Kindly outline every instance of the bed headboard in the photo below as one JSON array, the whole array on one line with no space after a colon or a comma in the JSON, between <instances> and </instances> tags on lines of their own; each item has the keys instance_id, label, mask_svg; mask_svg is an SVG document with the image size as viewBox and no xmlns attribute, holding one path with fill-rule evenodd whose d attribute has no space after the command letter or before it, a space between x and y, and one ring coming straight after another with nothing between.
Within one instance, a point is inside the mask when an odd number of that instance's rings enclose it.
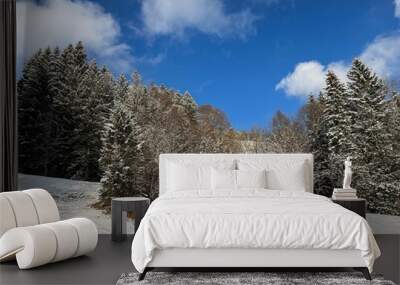
<instances>
[{"instance_id":1,"label":"bed headboard","mask_svg":"<svg viewBox=\"0 0 400 285\"><path fill-rule=\"evenodd\" d=\"M239 161L242 159L247 161L252 159L265 161L270 163L274 163L283 161L294 162L304 162L304 175L306 182L306 191L312 193L313 193L313 155L308 153L290 154L272 154L160 154L159 161L159 195L165 194L167 187L167 166L169 162L182 162L182 161L195 164L200 163L203 161L222 161L232 160L232 162Z\"/></svg>"}]
</instances>

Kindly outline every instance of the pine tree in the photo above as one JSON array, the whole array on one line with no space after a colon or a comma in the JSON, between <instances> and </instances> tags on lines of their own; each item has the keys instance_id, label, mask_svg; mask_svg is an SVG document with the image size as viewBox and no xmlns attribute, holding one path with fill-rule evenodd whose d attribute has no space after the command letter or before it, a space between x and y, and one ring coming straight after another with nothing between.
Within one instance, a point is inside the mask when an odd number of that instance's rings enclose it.
<instances>
[{"instance_id":1,"label":"pine tree","mask_svg":"<svg viewBox=\"0 0 400 285\"><path fill-rule=\"evenodd\" d=\"M322 122L323 127L326 132L326 136L329 152L329 166L328 170L330 179L329 187L342 187L343 163L344 159L352 153L352 146L349 137L351 130L351 115L348 103L348 94L345 86L338 78L334 72L328 71L326 78L326 85L323 96L324 106Z\"/></svg>"},{"instance_id":2,"label":"pine tree","mask_svg":"<svg viewBox=\"0 0 400 285\"><path fill-rule=\"evenodd\" d=\"M353 63L348 75L349 80L348 87L350 98L350 108L352 112L351 129L351 133L349 137L353 145L352 150L353 150L355 175L354 183L358 190L359 196L368 199L369 210L382 213L392 213L397 211L393 206L398 205L399 194L398 181L391 180L391 167L393 159L393 145L390 131L387 124L387 115L385 111L386 106L385 97L387 93L387 89L383 81L380 79L364 64L360 60L356 59Z\"/></svg>"},{"instance_id":3,"label":"pine tree","mask_svg":"<svg viewBox=\"0 0 400 285\"><path fill-rule=\"evenodd\" d=\"M349 114L347 113L346 102L347 96L345 87L338 78L332 71L328 71L326 78L326 85L324 97L324 104L325 106L323 112L324 123L328 131L327 135L329 148L330 152L343 157L349 153L347 142L347 138L349 134Z\"/></svg>"},{"instance_id":4,"label":"pine tree","mask_svg":"<svg viewBox=\"0 0 400 285\"><path fill-rule=\"evenodd\" d=\"M384 83L364 64L360 60L355 59L348 74L349 81L348 85L350 100L349 106L352 113L351 126L351 134L354 151L355 160L360 162L363 165L370 163L372 158L377 158L392 150L386 148L390 145L386 143L389 139L386 135L382 123L384 117L384 113L382 108L386 91Z\"/></svg>"},{"instance_id":5,"label":"pine tree","mask_svg":"<svg viewBox=\"0 0 400 285\"><path fill-rule=\"evenodd\" d=\"M389 92L389 96L388 100L386 104L385 113L386 124L388 129L391 134L391 138L393 151L393 162L392 164L393 168L392 172L400 170L400 123L399 125L400 119L400 94L393 90ZM400 181L400 175L399 178Z\"/></svg>"},{"instance_id":6,"label":"pine tree","mask_svg":"<svg viewBox=\"0 0 400 285\"><path fill-rule=\"evenodd\" d=\"M111 106L113 94L114 84L112 76L105 68L99 70L93 61L85 71L80 82L78 87L76 100L80 103L79 116L75 119L76 124L73 133L72 158L71 163L68 168L69 172L73 174L72 178L95 181L100 180L100 171L98 161L100 157L101 141L101 135L105 121L108 117L109 110Z\"/></svg>"},{"instance_id":7,"label":"pine tree","mask_svg":"<svg viewBox=\"0 0 400 285\"><path fill-rule=\"evenodd\" d=\"M114 89L112 75L105 69L99 70L95 64L88 64L82 43L78 43L76 46L70 45L61 53L57 47L53 51L49 48L34 55L25 67L21 79L18 83L19 103L20 149L20 165L23 172L34 174L93 180L97 180L99 176L98 162L100 145L100 134L112 100Z\"/></svg>"},{"instance_id":8,"label":"pine tree","mask_svg":"<svg viewBox=\"0 0 400 285\"><path fill-rule=\"evenodd\" d=\"M141 132L140 127L137 122L137 118L125 104L124 100L116 100L109 119L106 123L102 138L103 145L101 152L100 164L103 171L103 175L101 181L102 185L101 198L104 206L110 206L110 197L141 195L146 195L143 186L143 157L141 139Z\"/></svg>"},{"instance_id":9,"label":"pine tree","mask_svg":"<svg viewBox=\"0 0 400 285\"><path fill-rule=\"evenodd\" d=\"M40 50L33 56L25 66L21 78L18 83L18 90L19 110L18 114L19 124L19 163L20 171L26 173L42 175L49 175L52 161L52 154L54 150L52 143L52 132L51 123L53 119L54 112L52 104L55 96L49 85L51 78L51 62L54 55L48 47L45 51Z\"/></svg>"},{"instance_id":10,"label":"pine tree","mask_svg":"<svg viewBox=\"0 0 400 285\"><path fill-rule=\"evenodd\" d=\"M314 158L314 191L318 194L329 197L332 195L332 191L334 187L334 183L331 171L331 155L329 147L328 130L327 121L322 118L326 107L326 95L322 93L316 100L313 96L310 96L304 110L306 114L306 126L308 130L309 151L313 152Z\"/></svg>"},{"instance_id":11,"label":"pine tree","mask_svg":"<svg viewBox=\"0 0 400 285\"><path fill-rule=\"evenodd\" d=\"M86 55L82 43L78 43L76 46L70 45L64 49L60 56L59 63L59 76L57 79L59 87L59 92L55 99L54 106L56 114L55 121L57 128L56 136L53 140L57 146L57 163L55 167L58 173L64 177L70 178L75 176L74 168L75 150L80 141L79 137L76 134L80 131L77 129L82 111L85 105L78 91L81 85L85 73L89 66L86 60Z\"/></svg>"},{"instance_id":12,"label":"pine tree","mask_svg":"<svg viewBox=\"0 0 400 285\"><path fill-rule=\"evenodd\" d=\"M127 96L129 89L129 83L125 76L122 73L114 85L114 89L113 92L116 100L123 100L124 96Z\"/></svg>"}]
</instances>

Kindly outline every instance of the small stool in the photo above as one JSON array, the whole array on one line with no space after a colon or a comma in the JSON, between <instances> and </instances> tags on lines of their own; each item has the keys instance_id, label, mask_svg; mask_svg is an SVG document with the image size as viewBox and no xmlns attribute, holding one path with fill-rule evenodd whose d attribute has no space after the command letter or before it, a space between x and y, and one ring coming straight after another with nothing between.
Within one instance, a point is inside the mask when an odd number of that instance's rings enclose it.
<instances>
[{"instance_id":1,"label":"small stool","mask_svg":"<svg viewBox=\"0 0 400 285\"><path fill-rule=\"evenodd\" d=\"M150 199L143 197L121 197L117 198L112 198L111 208L112 220L112 241L124 241L127 237L126 225L127 219L127 212L131 212L134 213L135 225L135 232L136 232L142 219L144 216L150 204Z\"/></svg>"}]
</instances>

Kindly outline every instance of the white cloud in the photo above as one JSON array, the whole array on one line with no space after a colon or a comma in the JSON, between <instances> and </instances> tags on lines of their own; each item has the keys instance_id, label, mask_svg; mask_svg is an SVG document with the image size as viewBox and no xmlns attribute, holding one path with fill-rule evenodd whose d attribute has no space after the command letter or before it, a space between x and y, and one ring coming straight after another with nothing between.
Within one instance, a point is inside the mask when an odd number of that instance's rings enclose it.
<instances>
[{"instance_id":1,"label":"white cloud","mask_svg":"<svg viewBox=\"0 0 400 285\"><path fill-rule=\"evenodd\" d=\"M194 29L206 34L215 35L219 37L230 36L235 36L244 38L254 30L253 24L256 18L248 9L235 13L229 13L226 11L222 0L143 0L141 9L143 24L143 32L147 35L151 36L164 35L171 35L179 37L183 37L187 30Z\"/></svg>"},{"instance_id":2,"label":"white cloud","mask_svg":"<svg viewBox=\"0 0 400 285\"><path fill-rule=\"evenodd\" d=\"M294 71L290 73L279 82L274 89L279 90L283 90L287 95L294 96L307 96L311 94L318 94L325 86L325 77L328 70L334 71L339 78L344 82L347 80L346 76L351 64L343 61L334 62L324 65L317 61L308 61L300 63L295 66ZM376 38L372 43L368 44L364 50L358 57L380 76L384 78L390 78L400 72L400 34L399 32L389 36Z\"/></svg>"},{"instance_id":3,"label":"white cloud","mask_svg":"<svg viewBox=\"0 0 400 285\"><path fill-rule=\"evenodd\" d=\"M293 72L289 74L279 82L275 89L278 90L282 89L289 95L294 96L314 94L318 93L321 89L324 83L324 79L325 67L317 61L310 61L306 62L302 62L297 64Z\"/></svg>"},{"instance_id":4,"label":"white cloud","mask_svg":"<svg viewBox=\"0 0 400 285\"><path fill-rule=\"evenodd\" d=\"M360 59L373 69L376 73L385 78L390 78L400 72L400 31L394 34L389 36L376 38L372 43L367 46L360 56Z\"/></svg>"},{"instance_id":5,"label":"white cloud","mask_svg":"<svg viewBox=\"0 0 400 285\"><path fill-rule=\"evenodd\" d=\"M395 17L399 17L400 19L400 0L394 0L395 10Z\"/></svg>"},{"instance_id":6,"label":"white cloud","mask_svg":"<svg viewBox=\"0 0 400 285\"><path fill-rule=\"evenodd\" d=\"M17 53L20 61L25 60L40 48L53 47L58 46L62 48L71 43L82 41L87 49L95 54L97 60L104 64L110 65L111 67L120 72L127 71L130 69L134 59L131 53L130 47L126 44L120 41L120 27L117 21L99 5L89 1L55 0L46 0L41 2L25 1L17 1Z\"/></svg>"}]
</instances>

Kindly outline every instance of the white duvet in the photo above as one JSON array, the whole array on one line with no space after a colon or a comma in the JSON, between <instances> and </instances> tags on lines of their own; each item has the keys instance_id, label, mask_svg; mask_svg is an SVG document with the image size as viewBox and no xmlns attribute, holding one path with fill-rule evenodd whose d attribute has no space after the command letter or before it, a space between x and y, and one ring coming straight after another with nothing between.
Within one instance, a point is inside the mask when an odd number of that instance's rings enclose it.
<instances>
[{"instance_id":1,"label":"white duvet","mask_svg":"<svg viewBox=\"0 0 400 285\"><path fill-rule=\"evenodd\" d=\"M365 219L321 196L305 192L249 189L240 191L211 193L192 191L173 192L160 197L153 202L142 221L134 238L132 246L132 261L136 269L141 273L152 258L155 249L176 248L258 248L345 249L359 249L367 267L372 271L374 260L380 255L380 251L373 236L370 228Z\"/></svg>"}]
</instances>

